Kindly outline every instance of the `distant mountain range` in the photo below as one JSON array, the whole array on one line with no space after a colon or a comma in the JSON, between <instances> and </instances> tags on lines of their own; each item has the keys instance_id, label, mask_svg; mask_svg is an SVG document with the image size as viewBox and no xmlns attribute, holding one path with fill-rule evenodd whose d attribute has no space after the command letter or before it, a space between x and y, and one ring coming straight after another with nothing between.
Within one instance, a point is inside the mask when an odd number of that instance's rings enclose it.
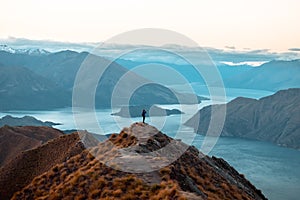
<instances>
[{"instance_id":1,"label":"distant mountain range","mask_svg":"<svg viewBox=\"0 0 300 200\"><path fill-rule=\"evenodd\" d=\"M229 79L224 79L225 86L228 87L242 88L253 89L259 89L263 90L276 91L284 89L293 88L300 88L300 60L294 60L292 61L272 61L264 64L259 67L255 67L248 71L237 76L235 76Z\"/></svg>"},{"instance_id":2,"label":"distant mountain range","mask_svg":"<svg viewBox=\"0 0 300 200\"><path fill-rule=\"evenodd\" d=\"M167 62L157 61L144 61L146 62L128 60L124 59L117 59L116 62L125 67L128 69L132 69L136 67L145 65L147 67L157 66L161 65L163 67L170 68L186 78L186 81L191 83L195 82L200 83L204 85L206 84L204 79L200 73L199 75L199 73L194 66L186 64L179 64ZM222 63L218 63L216 67L218 70L222 79L228 79L239 75L248 72L248 71L253 69L253 67L247 65L233 66L227 65ZM169 82L172 86L172 84L176 84L176 77L172 77L170 76L168 71L163 71L164 70L160 71L160 73L164 73L164 76L166 80L166 82ZM155 73L158 73L155 71L147 70L148 73L153 73L152 77L155 77ZM207 66L208 68L212 66ZM140 71L143 72L143 70Z\"/></svg>"},{"instance_id":3,"label":"distant mountain range","mask_svg":"<svg viewBox=\"0 0 300 200\"><path fill-rule=\"evenodd\" d=\"M116 85L122 76L126 74L130 79L122 84L122 90L119 90L116 99L118 104L123 105L123 100L133 84L147 82L147 77L154 77L158 75L157 70L149 70L149 74L136 74L128 70L143 64L148 64L149 61L139 62L121 59L117 59L116 62L112 62L102 57L91 55L86 52L78 53L70 50L53 53L38 49L29 49L17 50L1 44L0 49L0 110L20 110L49 109L67 107L71 107L72 97L72 92L76 75L82 63L88 56L93 59L95 66L99 67L111 63L100 80L96 91L95 102L96 108L105 108L110 107L112 94ZM256 68L245 65L239 66L229 66L225 64L218 64L218 69L226 87L276 91L293 87L300 87L300 70L300 60L292 61L272 61ZM132 95L130 101L130 105L175 104L180 102L176 96L178 96L185 101L180 103L195 103L189 94L177 93L163 85L151 83L138 88ZM205 85L204 79L197 72L192 66L166 63L161 61L156 64L165 64L181 74L186 78L188 82L196 82ZM162 70L158 73L166 82L171 84L177 78ZM205 98L197 97L198 103ZM81 87L89 88L89 85L84 86L82 82Z\"/></svg>"},{"instance_id":4,"label":"distant mountain range","mask_svg":"<svg viewBox=\"0 0 300 200\"><path fill-rule=\"evenodd\" d=\"M111 101L111 97L115 86L123 75L126 74L130 80L123 84L117 99L122 99L128 91L132 84L147 82L145 78L139 76L133 73L116 63L98 56L90 55L87 52L79 53L72 51L64 51L56 53L46 54L24 54L12 53L5 51L0 51L0 93L1 97L0 102L0 110L18 110L46 109L59 108L71 106L71 102L72 98L71 94L73 87L75 78L78 70L85 58L89 55L94 63L94 67L99 67L111 63L99 81L96 93L96 108L110 107ZM133 93L130 102L133 105L171 104L179 102L176 95L183 97L184 103L191 103L189 94L179 94L159 84L150 83L139 88ZM202 98L198 97L198 103Z\"/></svg>"},{"instance_id":5,"label":"distant mountain range","mask_svg":"<svg viewBox=\"0 0 300 200\"><path fill-rule=\"evenodd\" d=\"M211 118L211 111L213 106L216 110L216 116L218 116L218 112L222 112L225 106L227 110L225 123L222 132L221 136L230 136L254 139L273 142L279 145L293 148L300 149L300 89L290 89L284 90L278 92L273 95L262 98L258 100L240 97L235 99L227 104L226 105L214 105L205 107L199 111L190 119L184 124L188 126L193 127L198 134L206 134ZM196 120L200 117L199 124Z\"/></svg>"},{"instance_id":6,"label":"distant mountain range","mask_svg":"<svg viewBox=\"0 0 300 200\"><path fill-rule=\"evenodd\" d=\"M275 60L274 61L268 62L257 67L253 67L245 64L241 65L232 66L222 63L217 63L217 68L224 83L225 87L232 88L254 89L259 90L266 90L275 92L281 89L295 88L300 87L300 76L296 76L300 73L300 60L285 61ZM131 69L140 65L149 65L150 68L152 64L153 65L163 65L169 67L174 70L178 72L182 75L187 78L188 82L192 83L195 82L200 83L204 85L206 84L203 77L197 72L193 66L189 65L181 65L167 62L165 63L161 61L159 62L155 61L151 62L138 62L129 60L121 59L117 59L116 62L129 69ZM170 79L170 83L174 82L174 78L168 76L168 72L161 71L160 73L166 73L165 75L166 79ZM148 73L153 73L155 77L156 70ZM210 78L217 77L217 74Z\"/></svg>"},{"instance_id":7,"label":"distant mountain range","mask_svg":"<svg viewBox=\"0 0 300 200\"><path fill-rule=\"evenodd\" d=\"M34 55L45 54L49 54L51 53L43 49L35 48L17 49L10 47L6 45L0 45L0 51L3 51L16 54L25 54Z\"/></svg>"},{"instance_id":8,"label":"distant mountain range","mask_svg":"<svg viewBox=\"0 0 300 200\"><path fill-rule=\"evenodd\" d=\"M51 127L56 125L60 125L60 123L56 123L48 121L43 122L43 121L37 119L31 116L17 117L13 117L9 115L3 116L5 117L0 118L0 127L7 125L8 126L44 126Z\"/></svg>"}]
</instances>

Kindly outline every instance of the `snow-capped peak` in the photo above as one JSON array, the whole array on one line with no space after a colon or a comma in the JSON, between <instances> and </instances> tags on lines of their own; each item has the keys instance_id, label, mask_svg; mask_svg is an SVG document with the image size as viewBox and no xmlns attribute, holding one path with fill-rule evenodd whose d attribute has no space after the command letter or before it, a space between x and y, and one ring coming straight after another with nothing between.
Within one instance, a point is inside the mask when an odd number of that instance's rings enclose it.
<instances>
[{"instance_id":1,"label":"snow-capped peak","mask_svg":"<svg viewBox=\"0 0 300 200\"><path fill-rule=\"evenodd\" d=\"M51 53L43 49L36 48L20 49L13 48L6 45L0 45L0 51L3 51L15 54L22 54L35 55L48 54Z\"/></svg>"},{"instance_id":2,"label":"snow-capped peak","mask_svg":"<svg viewBox=\"0 0 300 200\"><path fill-rule=\"evenodd\" d=\"M8 45L0 45L0 51L5 51L11 53L16 53L16 50L12 48L7 46Z\"/></svg>"}]
</instances>

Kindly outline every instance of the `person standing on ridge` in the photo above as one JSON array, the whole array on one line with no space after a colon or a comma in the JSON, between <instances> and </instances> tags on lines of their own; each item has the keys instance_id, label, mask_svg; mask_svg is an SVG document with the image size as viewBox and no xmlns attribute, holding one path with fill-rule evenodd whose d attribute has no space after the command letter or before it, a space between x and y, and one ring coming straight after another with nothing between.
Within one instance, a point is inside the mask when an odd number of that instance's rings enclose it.
<instances>
[{"instance_id":1,"label":"person standing on ridge","mask_svg":"<svg viewBox=\"0 0 300 200\"><path fill-rule=\"evenodd\" d=\"M143 109L142 114L143 119L143 123L145 123L145 119L146 113L147 113L145 109Z\"/></svg>"}]
</instances>

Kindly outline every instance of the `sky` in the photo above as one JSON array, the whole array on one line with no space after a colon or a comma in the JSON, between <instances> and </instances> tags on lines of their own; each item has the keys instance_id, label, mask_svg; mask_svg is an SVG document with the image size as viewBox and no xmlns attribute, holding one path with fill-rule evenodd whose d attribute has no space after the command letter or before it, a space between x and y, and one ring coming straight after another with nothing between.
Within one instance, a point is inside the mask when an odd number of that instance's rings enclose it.
<instances>
[{"instance_id":1,"label":"sky","mask_svg":"<svg viewBox=\"0 0 300 200\"><path fill-rule=\"evenodd\" d=\"M201 46L218 48L239 49L269 49L275 52L282 52L290 50L299 50L300 46L300 0L294 0L180 0L68 0L0 0L1 11L0 16L0 39L12 37L39 40L50 40L68 42L101 42L123 32L141 28L160 28L172 30L182 34L197 42Z\"/></svg>"}]
</instances>

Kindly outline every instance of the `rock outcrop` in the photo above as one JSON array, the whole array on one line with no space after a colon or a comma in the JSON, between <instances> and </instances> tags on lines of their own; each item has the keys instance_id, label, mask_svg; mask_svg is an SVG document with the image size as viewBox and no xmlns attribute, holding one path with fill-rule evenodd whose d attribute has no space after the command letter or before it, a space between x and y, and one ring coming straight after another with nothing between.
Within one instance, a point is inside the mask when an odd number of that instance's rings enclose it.
<instances>
[{"instance_id":1,"label":"rock outcrop","mask_svg":"<svg viewBox=\"0 0 300 200\"><path fill-rule=\"evenodd\" d=\"M206 134L210 121L212 106L215 110L215 116L219 116L218 112L223 112L225 106L227 111L225 123L221 135L224 136L230 136L246 138L267 141L269 141L283 146L300 149L300 89L289 89L287 90L283 90L278 92L273 95L262 98L258 100L239 97L225 105L216 105L209 106L202 109L194 116L185 123L186 126L194 127L195 131L200 134ZM199 122L196 120L200 118Z\"/></svg>"},{"instance_id":2,"label":"rock outcrop","mask_svg":"<svg viewBox=\"0 0 300 200\"><path fill-rule=\"evenodd\" d=\"M196 199L265 199L261 191L256 189L254 186L222 159L208 157L200 152L194 147L189 146L177 140L172 139L151 126L141 123L135 123L128 128L124 128L119 134L112 134L108 140L99 144L95 147L85 150L62 163L55 165L48 171L34 178L32 182L18 192L17 191L11 199L67 199L75 197L79 199ZM138 173L130 173L131 169Z\"/></svg>"}]
</instances>

